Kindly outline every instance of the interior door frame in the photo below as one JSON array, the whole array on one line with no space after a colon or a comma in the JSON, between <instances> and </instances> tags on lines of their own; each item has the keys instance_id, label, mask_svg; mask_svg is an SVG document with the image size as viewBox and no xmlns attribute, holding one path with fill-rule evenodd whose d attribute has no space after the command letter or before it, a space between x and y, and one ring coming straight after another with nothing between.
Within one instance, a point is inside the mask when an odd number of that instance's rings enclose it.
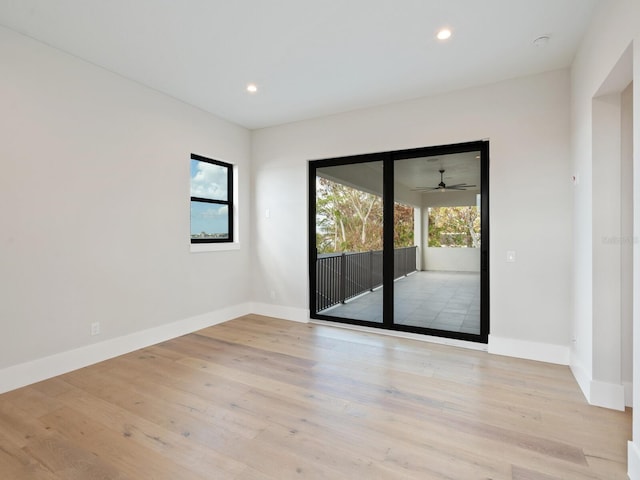
<instances>
[{"instance_id":1,"label":"interior door frame","mask_svg":"<svg viewBox=\"0 0 640 480\"><path fill-rule=\"evenodd\" d=\"M488 344L490 323L489 314L490 289L489 252L489 140L482 140L462 143L426 147L316 160L310 160L308 166L308 190L309 214L308 223L309 259L309 298L310 318L348 324L443 337ZM351 319L316 313L316 263L317 259L316 238L316 177L317 169L325 167L372 162L382 162L384 166L383 173L383 219L394 218L394 161L423 157L447 155L467 152L480 152L481 237L480 256L480 293L481 297L480 316L480 334L474 334L432 329L407 325L396 324L393 319L394 285L393 277L394 263L394 223L390 222L383 222L383 323Z\"/></svg>"}]
</instances>

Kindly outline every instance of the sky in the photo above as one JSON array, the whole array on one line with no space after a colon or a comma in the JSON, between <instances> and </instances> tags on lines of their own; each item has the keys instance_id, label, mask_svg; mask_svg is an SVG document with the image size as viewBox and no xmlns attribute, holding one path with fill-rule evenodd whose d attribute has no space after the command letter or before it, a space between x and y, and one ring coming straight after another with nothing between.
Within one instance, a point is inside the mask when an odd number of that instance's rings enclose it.
<instances>
[{"instance_id":1,"label":"sky","mask_svg":"<svg viewBox=\"0 0 640 480\"><path fill-rule=\"evenodd\" d=\"M226 169L220 166L191 159L191 196L219 200L227 200L228 196ZM228 206L222 205L191 201L191 235L203 232L210 233L227 233L228 217Z\"/></svg>"}]
</instances>

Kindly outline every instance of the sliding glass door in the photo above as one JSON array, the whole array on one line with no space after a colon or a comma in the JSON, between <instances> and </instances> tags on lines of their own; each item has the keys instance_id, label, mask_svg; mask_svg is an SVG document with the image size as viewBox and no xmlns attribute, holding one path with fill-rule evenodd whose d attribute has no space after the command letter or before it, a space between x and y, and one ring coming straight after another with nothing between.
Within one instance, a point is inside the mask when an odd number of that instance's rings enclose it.
<instances>
[{"instance_id":1,"label":"sliding glass door","mask_svg":"<svg viewBox=\"0 0 640 480\"><path fill-rule=\"evenodd\" d=\"M310 304L312 318L483 342L487 341L489 329L488 214L488 141L459 144L309 162Z\"/></svg>"}]
</instances>

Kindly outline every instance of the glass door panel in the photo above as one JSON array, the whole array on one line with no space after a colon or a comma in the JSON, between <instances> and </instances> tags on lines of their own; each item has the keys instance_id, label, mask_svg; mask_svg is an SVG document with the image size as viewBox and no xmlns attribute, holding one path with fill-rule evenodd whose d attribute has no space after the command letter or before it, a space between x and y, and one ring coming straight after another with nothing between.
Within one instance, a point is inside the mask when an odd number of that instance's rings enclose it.
<instances>
[{"instance_id":1,"label":"glass door panel","mask_svg":"<svg viewBox=\"0 0 640 480\"><path fill-rule=\"evenodd\" d=\"M319 167L315 169L315 264L311 267L315 275L314 312L319 318L330 317L365 324L382 324L383 317L383 161Z\"/></svg>"},{"instance_id":2,"label":"glass door panel","mask_svg":"<svg viewBox=\"0 0 640 480\"><path fill-rule=\"evenodd\" d=\"M394 271L394 324L434 331L480 335L480 323L481 218L480 211L481 171L480 150L443 155L427 156L397 160L394 164Z\"/></svg>"}]
</instances>

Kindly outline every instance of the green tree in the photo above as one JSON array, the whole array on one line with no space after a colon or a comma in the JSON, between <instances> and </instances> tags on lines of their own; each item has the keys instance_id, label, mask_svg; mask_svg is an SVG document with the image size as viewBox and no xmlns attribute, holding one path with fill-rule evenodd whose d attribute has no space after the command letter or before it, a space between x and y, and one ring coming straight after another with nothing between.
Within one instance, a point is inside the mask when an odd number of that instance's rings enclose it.
<instances>
[{"instance_id":1,"label":"green tree","mask_svg":"<svg viewBox=\"0 0 640 480\"><path fill-rule=\"evenodd\" d=\"M382 197L319 177L318 176L316 184L316 245L319 253L346 252L353 252L373 250L381 250L383 246L383 210ZM396 204L394 218L394 243L396 247L413 245L413 208L409 206Z\"/></svg>"},{"instance_id":2,"label":"green tree","mask_svg":"<svg viewBox=\"0 0 640 480\"><path fill-rule=\"evenodd\" d=\"M438 207L429 209L429 220L428 247L458 247L479 248L481 243L480 228L480 214L479 209L475 206L459 206L455 207Z\"/></svg>"},{"instance_id":3,"label":"green tree","mask_svg":"<svg viewBox=\"0 0 640 480\"><path fill-rule=\"evenodd\" d=\"M394 248L399 248L413 246L414 244L414 208L410 206L397 203L394 204Z\"/></svg>"}]
</instances>

